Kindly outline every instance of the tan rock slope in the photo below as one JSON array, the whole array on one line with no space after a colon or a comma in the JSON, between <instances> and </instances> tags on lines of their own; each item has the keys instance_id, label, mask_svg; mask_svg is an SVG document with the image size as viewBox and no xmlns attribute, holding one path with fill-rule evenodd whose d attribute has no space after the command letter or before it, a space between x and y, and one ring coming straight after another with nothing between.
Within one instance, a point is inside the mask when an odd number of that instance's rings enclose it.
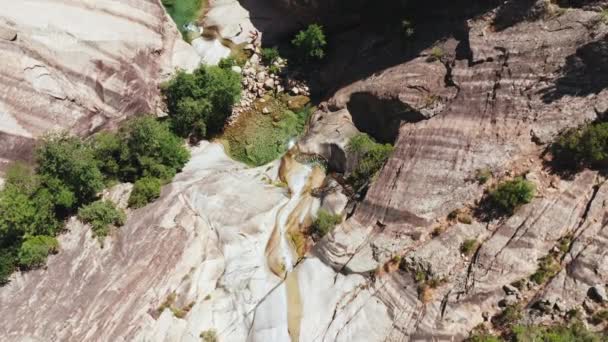
<instances>
[{"instance_id":1,"label":"tan rock slope","mask_svg":"<svg viewBox=\"0 0 608 342\"><path fill-rule=\"evenodd\" d=\"M0 161L25 158L34 138L51 129L69 130L82 135L133 114L143 112L156 112L159 103L158 82L176 67L192 68L199 60L190 46L183 42L173 23L157 0L117 0L83 1L59 0L4 1L0 15L0 137Z\"/></svg>"}]
</instances>

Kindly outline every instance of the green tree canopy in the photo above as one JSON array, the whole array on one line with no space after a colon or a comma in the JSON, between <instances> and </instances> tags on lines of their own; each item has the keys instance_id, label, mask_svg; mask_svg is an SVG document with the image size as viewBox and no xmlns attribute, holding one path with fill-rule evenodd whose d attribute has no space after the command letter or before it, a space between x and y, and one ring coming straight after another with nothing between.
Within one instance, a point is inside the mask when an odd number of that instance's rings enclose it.
<instances>
[{"instance_id":1,"label":"green tree canopy","mask_svg":"<svg viewBox=\"0 0 608 342\"><path fill-rule=\"evenodd\" d=\"M173 130L180 136L201 139L217 133L222 129L226 119L230 115L232 106L239 100L241 92L241 76L228 68L222 68L214 66L202 66L190 74L180 70L174 78L161 86L162 91L165 96Z\"/></svg>"}]
</instances>

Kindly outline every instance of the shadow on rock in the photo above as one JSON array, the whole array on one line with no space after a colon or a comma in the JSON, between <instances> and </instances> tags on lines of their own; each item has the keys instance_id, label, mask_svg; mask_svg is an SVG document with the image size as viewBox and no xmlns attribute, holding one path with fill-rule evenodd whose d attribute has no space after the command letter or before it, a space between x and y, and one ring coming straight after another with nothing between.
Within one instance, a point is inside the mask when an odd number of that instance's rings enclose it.
<instances>
[{"instance_id":1,"label":"shadow on rock","mask_svg":"<svg viewBox=\"0 0 608 342\"><path fill-rule=\"evenodd\" d=\"M566 64L562 70L562 76L555 82L555 86L545 91L545 93L542 98L545 103L550 103L560 99L565 96L579 96L583 97L592 94L596 94L608 86L608 37L605 36L598 40L587 44L577 49L576 53L566 58Z\"/></svg>"}]
</instances>

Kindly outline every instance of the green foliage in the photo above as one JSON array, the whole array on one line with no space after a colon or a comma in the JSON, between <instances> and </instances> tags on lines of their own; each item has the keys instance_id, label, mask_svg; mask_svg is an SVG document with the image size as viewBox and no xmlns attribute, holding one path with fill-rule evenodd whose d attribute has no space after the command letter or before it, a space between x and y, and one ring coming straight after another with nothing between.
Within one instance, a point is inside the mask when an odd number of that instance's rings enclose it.
<instances>
[{"instance_id":1,"label":"green foliage","mask_svg":"<svg viewBox=\"0 0 608 342\"><path fill-rule=\"evenodd\" d=\"M81 221L91 224L94 235L100 238L105 237L108 233L110 226L122 226L126 219L126 215L121 209L117 209L111 201L98 200L98 201L92 203L80 208L78 212L78 216Z\"/></svg>"},{"instance_id":2,"label":"green foliage","mask_svg":"<svg viewBox=\"0 0 608 342\"><path fill-rule=\"evenodd\" d=\"M196 140L204 138L217 133L221 130L227 117L230 115L233 104L237 102L241 93L241 76L229 69L212 66L202 66L190 74L179 70L175 77L161 86L162 91L166 99L172 128L177 134L183 137L189 137Z\"/></svg>"},{"instance_id":3,"label":"green foliage","mask_svg":"<svg viewBox=\"0 0 608 342\"><path fill-rule=\"evenodd\" d=\"M161 189L162 183L158 178L148 177L144 177L135 182L132 192L128 201L129 206L135 208L140 208L151 202L160 196Z\"/></svg>"},{"instance_id":4,"label":"green foliage","mask_svg":"<svg viewBox=\"0 0 608 342\"><path fill-rule=\"evenodd\" d=\"M523 317L523 311L522 307L518 304L513 304L505 307L502 312L493 317L492 321L496 326L504 328L513 326L520 321Z\"/></svg>"},{"instance_id":5,"label":"green foliage","mask_svg":"<svg viewBox=\"0 0 608 342\"><path fill-rule=\"evenodd\" d=\"M495 208L508 214L512 214L516 208L523 204L530 202L534 196L535 192L535 188L534 184L519 177L512 180L501 183L497 188L490 192L489 197L490 202L493 206Z\"/></svg>"},{"instance_id":6,"label":"green foliage","mask_svg":"<svg viewBox=\"0 0 608 342\"><path fill-rule=\"evenodd\" d=\"M222 58L218 63L218 67L222 68L223 69L230 69L234 66L238 66L238 64L236 58L232 56L228 56L230 57Z\"/></svg>"},{"instance_id":7,"label":"green foliage","mask_svg":"<svg viewBox=\"0 0 608 342\"><path fill-rule=\"evenodd\" d=\"M463 242L460 247L460 252L466 255L470 255L474 252L478 245L478 243L476 239L468 239Z\"/></svg>"},{"instance_id":8,"label":"green foliage","mask_svg":"<svg viewBox=\"0 0 608 342\"><path fill-rule=\"evenodd\" d=\"M109 132L100 132L92 137L89 142L90 147L95 159L97 160L99 169L108 181L117 180L121 177L121 164L127 157L128 151L120 138L118 134Z\"/></svg>"},{"instance_id":9,"label":"green foliage","mask_svg":"<svg viewBox=\"0 0 608 342\"><path fill-rule=\"evenodd\" d=\"M501 342L503 341L500 337L494 336L487 332L483 331L484 332L475 332L470 335L465 341L468 342Z\"/></svg>"},{"instance_id":10,"label":"green foliage","mask_svg":"<svg viewBox=\"0 0 608 342\"><path fill-rule=\"evenodd\" d=\"M566 132L556 139L551 148L556 163L563 167L570 168L578 168L584 166L596 168L603 168L608 166L608 122L596 123L576 129L570 130Z\"/></svg>"},{"instance_id":11,"label":"green foliage","mask_svg":"<svg viewBox=\"0 0 608 342\"><path fill-rule=\"evenodd\" d=\"M229 153L235 159L253 166L260 166L272 161L287 151L289 140L297 137L302 133L312 111L312 107L307 106L296 112L290 111L279 99L271 98L265 102L265 107L269 109L270 114L263 114L260 109L243 115L248 117L229 129L224 136L227 140Z\"/></svg>"},{"instance_id":12,"label":"green foliage","mask_svg":"<svg viewBox=\"0 0 608 342\"><path fill-rule=\"evenodd\" d=\"M265 65L270 66L280 58L280 55L278 50L275 46L271 48L263 48L261 51L261 57L262 61Z\"/></svg>"},{"instance_id":13,"label":"green foliage","mask_svg":"<svg viewBox=\"0 0 608 342\"><path fill-rule=\"evenodd\" d=\"M128 151L125 158L120 161L123 166L123 175L125 180L133 180L143 177L155 177L165 181L169 180L183 167L190 157L188 150L184 146L183 141L173 134L165 123L161 123L153 117L149 116L144 116L132 120L122 127L120 132L122 143Z\"/></svg>"},{"instance_id":14,"label":"green foliage","mask_svg":"<svg viewBox=\"0 0 608 342\"><path fill-rule=\"evenodd\" d=\"M45 136L35 152L38 166L37 172L42 178L45 184L55 196L58 204L68 209L72 209L95 198L97 194L104 186L103 176L98 167L91 149L78 138L63 133Z\"/></svg>"},{"instance_id":15,"label":"green foliage","mask_svg":"<svg viewBox=\"0 0 608 342\"><path fill-rule=\"evenodd\" d=\"M356 158L357 162L355 168L348 177L348 180L356 190L359 190L367 184L376 174L384 164L394 149L390 144L381 144L376 142L365 133L360 133L350 139L348 146L348 151Z\"/></svg>"},{"instance_id":16,"label":"green foliage","mask_svg":"<svg viewBox=\"0 0 608 342\"><path fill-rule=\"evenodd\" d=\"M211 329L201 332L200 337L203 342L217 342L218 340L216 331L214 329Z\"/></svg>"},{"instance_id":17,"label":"green foliage","mask_svg":"<svg viewBox=\"0 0 608 342\"><path fill-rule=\"evenodd\" d=\"M46 259L49 254L57 252L59 247L58 241L53 237L41 235L37 235L35 236L28 236L20 247L18 254L18 261L20 265L26 268L29 268L41 266L45 263Z\"/></svg>"},{"instance_id":18,"label":"green foliage","mask_svg":"<svg viewBox=\"0 0 608 342\"><path fill-rule=\"evenodd\" d=\"M538 284L542 284L546 282L550 278L556 275L560 271L561 267L559 262L554 255L549 255L542 257L539 261L539 266L536 272L530 276L530 280L531 280Z\"/></svg>"},{"instance_id":19,"label":"green foliage","mask_svg":"<svg viewBox=\"0 0 608 342\"><path fill-rule=\"evenodd\" d=\"M332 214L326 210L320 209L317 214L317 216L313 224L312 229L313 227L313 232L322 237L333 230L338 223L339 225L342 221L341 215L336 215Z\"/></svg>"},{"instance_id":20,"label":"green foliage","mask_svg":"<svg viewBox=\"0 0 608 342\"><path fill-rule=\"evenodd\" d=\"M18 262L17 256L18 250L18 246L12 246L6 248L4 247L0 247L0 286L4 285L7 283L10 276L15 270Z\"/></svg>"},{"instance_id":21,"label":"green foliage","mask_svg":"<svg viewBox=\"0 0 608 342\"><path fill-rule=\"evenodd\" d=\"M292 43L296 48L298 50L299 56L305 60L317 59L318 60L322 59L325 55L324 50L327 44L325 35L322 26L317 24L310 24L307 29L299 32L292 41Z\"/></svg>"},{"instance_id":22,"label":"green foliage","mask_svg":"<svg viewBox=\"0 0 608 342\"><path fill-rule=\"evenodd\" d=\"M517 342L531 342L535 341L544 342L599 342L605 340L598 335L587 330L581 322L577 321L567 325L560 325L547 327L541 326L527 326L519 325L512 328L512 341Z\"/></svg>"},{"instance_id":23,"label":"green foliage","mask_svg":"<svg viewBox=\"0 0 608 342\"><path fill-rule=\"evenodd\" d=\"M55 200L48 189L41 186L39 178L33 174L32 170L21 164L16 164L9 167L7 171L5 187L0 193L0 244L10 245L20 240L22 236L26 234L35 235L48 234L53 236L59 227L59 223L55 215Z\"/></svg>"}]
</instances>

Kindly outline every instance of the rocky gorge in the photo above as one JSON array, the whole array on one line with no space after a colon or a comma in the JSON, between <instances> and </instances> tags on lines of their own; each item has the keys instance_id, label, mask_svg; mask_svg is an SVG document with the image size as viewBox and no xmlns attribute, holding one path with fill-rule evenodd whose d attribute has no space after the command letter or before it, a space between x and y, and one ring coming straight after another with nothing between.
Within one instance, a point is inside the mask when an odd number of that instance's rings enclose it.
<instances>
[{"instance_id":1,"label":"rocky gorge","mask_svg":"<svg viewBox=\"0 0 608 342\"><path fill-rule=\"evenodd\" d=\"M434 5L411 1L410 13L395 14L394 2L210 0L200 27L213 29L214 38L187 45L157 0L79 2L27 0L4 5L0 15L0 53L3 57L0 99L0 157L3 161L26 160L36 138L56 127L85 136L141 112L163 112L158 84L177 67L192 70L200 60L229 53L222 39L251 48L254 55L237 72L243 73L243 111L268 93L285 91L311 93L318 106L302 136L293 140L284 156L264 166L251 167L231 159L219 141L204 142L191 147L192 159L151 205L128 212L128 221L100 247L87 226L72 217L60 239L61 249L42 269L16 273L0 291L0 338L9 341L198 341L212 335L220 341L461 341L480 327L499 334L498 317L515 304L521 309L521 322L537 325L563 323L574 310L590 331L603 331L608 322L593 319L607 307L608 184L604 170L586 169L567 176L552 169L548 146L564 130L607 117L608 95L606 74L608 25L602 1L438 1ZM302 24L318 20L328 28L330 49L315 73L291 82L271 75L258 61L257 46L278 43ZM394 144L394 152L361 197L353 196L334 174L348 174L357 162L348 149L349 140L362 131L379 141ZM489 217L480 212L487 191L502 180L522 176L536 187L536 196L508 217ZM344 221L322 239L305 236L320 208L342 216ZM530 280L548 255L557 255L558 270L540 284ZM379 21L400 23L406 17L416 23L414 36L406 37L392 26L379 27ZM121 204L131 187L119 183L104 195ZM301 155L318 155L328 162L326 169L299 159ZM480 171L490 174L485 182L478 181ZM476 241L469 251L461 247L468 241Z\"/></svg>"}]
</instances>

